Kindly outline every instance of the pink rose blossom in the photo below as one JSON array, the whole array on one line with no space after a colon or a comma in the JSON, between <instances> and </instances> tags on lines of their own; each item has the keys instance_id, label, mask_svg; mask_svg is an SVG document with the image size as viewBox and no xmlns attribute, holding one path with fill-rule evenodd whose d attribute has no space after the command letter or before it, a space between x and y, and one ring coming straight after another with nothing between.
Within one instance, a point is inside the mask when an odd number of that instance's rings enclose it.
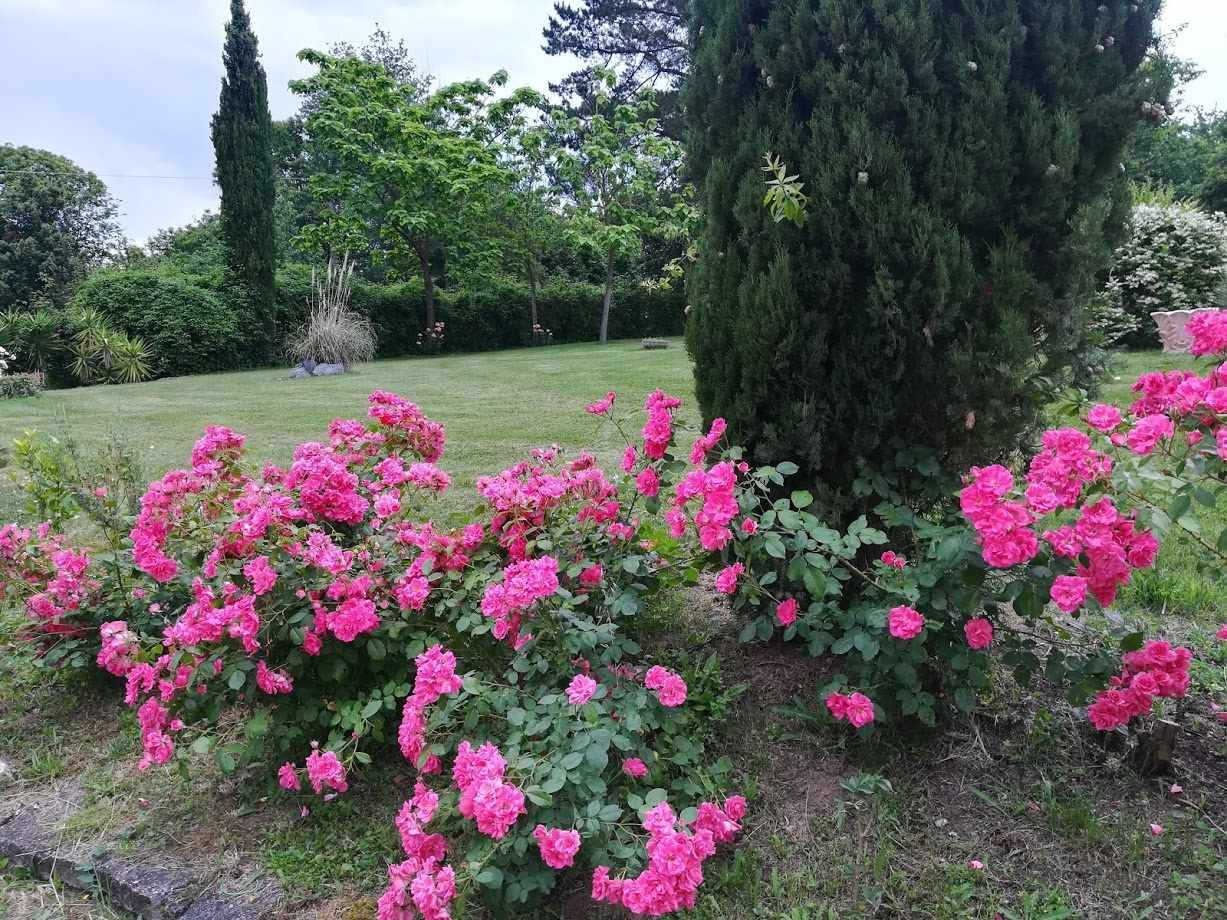
<instances>
[{"instance_id":1,"label":"pink rose blossom","mask_svg":"<svg viewBox=\"0 0 1227 920\"><path fill-rule=\"evenodd\" d=\"M793 624L797 618L798 603L796 599L790 597L779 603L776 608L776 618L780 625L787 627Z\"/></svg>"},{"instance_id":2,"label":"pink rose blossom","mask_svg":"<svg viewBox=\"0 0 1227 920\"><path fill-rule=\"evenodd\" d=\"M737 589L737 582L738 578L744 571L744 565L739 562L728 566L721 570L716 579L716 587L719 592L728 595L734 594Z\"/></svg>"},{"instance_id":3,"label":"pink rose blossom","mask_svg":"<svg viewBox=\"0 0 1227 920\"><path fill-rule=\"evenodd\" d=\"M533 831L533 836L537 840L541 857L548 867L555 869L563 869L572 865L581 845L580 835L573 829L546 828L539 823Z\"/></svg>"},{"instance_id":4,"label":"pink rose blossom","mask_svg":"<svg viewBox=\"0 0 1227 920\"><path fill-rule=\"evenodd\" d=\"M293 763L287 762L281 766L278 772L278 781L281 788L291 791L301 791L301 782L297 771Z\"/></svg>"},{"instance_id":5,"label":"pink rose blossom","mask_svg":"<svg viewBox=\"0 0 1227 920\"><path fill-rule=\"evenodd\" d=\"M925 617L910 606L898 606L889 611L889 632L893 637L904 640L909 640L919 635L925 625Z\"/></svg>"},{"instance_id":6,"label":"pink rose blossom","mask_svg":"<svg viewBox=\"0 0 1227 920\"><path fill-rule=\"evenodd\" d=\"M640 758L628 758L623 761L622 768L623 772L628 776L634 779L639 779L646 775L648 771L645 763Z\"/></svg>"},{"instance_id":7,"label":"pink rose blossom","mask_svg":"<svg viewBox=\"0 0 1227 920\"><path fill-rule=\"evenodd\" d=\"M1088 583L1086 578L1075 576L1063 575L1057 577L1051 587L1050 594L1052 600L1060 610L1066 613L1072 613L1078 610L1085 602L1087 594Z\"/></svg>"},{"instance_id":8,"label":"pink rose blossom","mask_svg":"<svg viewBox=\"0 0 1227 920\"><path fill-rule=\"evenodd\" d=\"M977 617L967 622L964 627L964 631L967 643L972 649L981 650L988 647L993 640L993 629L991 623L983 617Z\"/></svg>"},{"instance_id":9,"label":"pink rose blossom","mask_svg":"<svg viewBox=\"0 0 1227 920\"><path fill-rule=\"evenodd\" d=\"M906 558L892 551L888 550L881 555L880 560L886 566L900 570L903 570L907 564Z\"/></svg>"},{"instance_id":10,"label":"pink rose blossom","mask_svg":"<svg viewBox=\"0 0 1227 920\"><path fill-rule=\"evenodd\" d=\"M591 678L581 674L577 674L572 679L566 691L569 702L573 705L578 706L585 704L592 698L597 688L597 682Z\"/></svg>"},{"instance_id":11,"label":"pink rose blossom","mask_svg":"<svg viewBox=\"0 0 1227 920\"><path fill-rule=\"evenodd\" d=\"M1122 414L1116 406L1108 404L1097 404L1088 412L1087 421L1090 426L1101 432L1106 434L1111 432L1119 426L1122 420Z\"/></svg>"},{"instance_id":12,"label":"pink rose blossom","mask_svg":"<svg viewBox=\"0 0 1227 920\"><path fill-rule=\"evenodd\" d=\"M587 405L586 410L588 413L596 415L604 415L609 413L616 399L616 392L610 391L603 398Z\"/></svg>"}]
</instances>

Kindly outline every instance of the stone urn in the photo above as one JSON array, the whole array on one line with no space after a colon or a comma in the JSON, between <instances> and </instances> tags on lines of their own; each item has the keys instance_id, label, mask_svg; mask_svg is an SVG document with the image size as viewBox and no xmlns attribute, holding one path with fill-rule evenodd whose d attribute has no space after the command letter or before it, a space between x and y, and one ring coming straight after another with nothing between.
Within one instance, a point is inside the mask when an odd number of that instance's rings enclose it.
<instances>
[{"instance_id":1,"label":"stone urn","mask_svg":"<svg viewBox=\"0 0 1227 920\"><path fill-rule=\"evenodd\" d=\"M1188 354L1192 340L1186 328L1189 320L1193 315L1203 312L1213 312L1214 308L1202 308L1194 310L1183 310L1160 312L1154 312L1150 314L1156 323L1162 341L1164 353Z\"/></svg>"}]
</instances>

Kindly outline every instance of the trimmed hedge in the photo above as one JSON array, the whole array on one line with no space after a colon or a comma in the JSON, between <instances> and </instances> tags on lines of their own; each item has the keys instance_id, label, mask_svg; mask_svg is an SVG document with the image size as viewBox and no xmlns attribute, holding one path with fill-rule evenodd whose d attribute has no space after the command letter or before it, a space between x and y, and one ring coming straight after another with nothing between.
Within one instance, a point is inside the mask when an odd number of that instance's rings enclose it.
<instances>
[{"instance_id":1,"label":"trimmed hedge","mask_svg":"<svg viewBox=\"0 0 1227 920\"><path fill-rule=\"evenodd\" d=\"M227 370L240 366L247 347L246 331L234 307L226 299L183 276L163 271L138 269L117 270L107 269L94 272L80 286L68 304L71 309L91 308L103 313L121 332L141 339L150 349L156 376L171 376Z\"/></svg>"},{"instance_id":2,"label":"trimmed hedge","mask_svg":"<svg viewBox=\"0 0 1227 920\"><path fill-rule=\"evenodd\" d=\"M151 351L156 375L172 376L230 370L250 364L248 325L242 300L210 288L205 279L162 269L97 270L82 283L67 306L71 309L92 308L104 314L118 330L143 340ZM474 293L454 290L436 292L436 315L446 325L445 352L466 352L520 347L532 344L528 288L513 282L501 282ZM416 341L424 326L425 306L420 281L375 284L355 279L352 296L352 308L370 318L377 330L379 357L395 357L418 353ZM610 318L610 338L678 336L683 331L685 298L680 285L671 290L649 290L631 282L617 286ZM570 282L546 284L538 290L538 321L552 332L555 343L594 341L598 338L602 292L600 285ZM275 308L280 344L303 319L311 284L310 267L290 264L278 271Z\"/></svg>"},{"instance_id":3,"label":"trimmed hedge","mask_svg":"<svg viewBox=\"0 0 1227 920\"><path fill-rule=\"evenodd\" d=\"M528 286L503 281L473 293L454 290L436 292L436 316L446 326L445 352L466 352L521 347L532 343ZM379 357L393 357L416 353L416 340L426 321L422 285L416 281L377 285L355 279L351 302L354 309L370 318L377 330ZM617 286L610 318L610 338L637 338L681 335L684 324L685 295L680 285L671 290L649 290L631 282ZM547 284L538 289L538 321L552 332L556 343L596 341L599 331L602 290L599 285L569 282ZM286 266L277 275L277 316L283 335L301 321L311 284L311 271L305 266Z\"/></svg>"}]
</instances>

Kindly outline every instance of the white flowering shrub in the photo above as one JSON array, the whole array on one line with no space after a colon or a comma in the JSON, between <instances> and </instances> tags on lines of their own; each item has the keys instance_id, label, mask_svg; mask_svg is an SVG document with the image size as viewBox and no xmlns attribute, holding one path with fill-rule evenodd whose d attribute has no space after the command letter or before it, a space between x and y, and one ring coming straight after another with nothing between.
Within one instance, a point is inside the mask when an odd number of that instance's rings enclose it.
<instances>
[{"instance_id":1,"label":"white flowering shrub","mask_svg":"<svg viewBox=\"0 0 1227 920\"><path fill-rule=\"evenodd\" d=\"M1127 338L1130 345L1154 345L1160 340L1150 312L1193 309L1214 305L1216 291L1227 279L1227 218L1222 213L1208 214L1187 203L1140 203L1131 214L1129 238L1117 249L1108 289L1124 311L1139 321L1138 330Z\"/></svg>"},{"instance_id":2,"label":"white flowering shrub","mask_svg":"<svg viewBox=\"0 0 1227 920\"><path fill-rule=\"evenodd\" d=\"M0 376L4 376L8 369L10 362L15 360L15 356L4 348L5 347L0 346Z\"/></svg>"}]
</instances>

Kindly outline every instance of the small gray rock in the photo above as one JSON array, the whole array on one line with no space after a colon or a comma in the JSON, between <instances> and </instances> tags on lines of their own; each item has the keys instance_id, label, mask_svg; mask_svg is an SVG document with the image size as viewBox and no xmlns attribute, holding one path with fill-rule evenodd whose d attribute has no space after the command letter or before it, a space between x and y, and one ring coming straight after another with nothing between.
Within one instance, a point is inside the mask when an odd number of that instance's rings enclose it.
<instances>
[{"instance_id":1,"label":"small gray rock","mask_svg":"<svg viewBox=\"0 0 1227 920\"><path fill-rule=\"evenodd\" d=\"M311 376L310 372L300 365L291 370L288 375L289 379L303 379Z\"/></svg>"},{"instance_id":2,"label":"small gray rock","mask_svg":"<svg viewBox=\"0 0 1227 920\"><path fill-rule=\"evenodd\" d=\"M179 920L259 920L268 910L257 905L241 905L224 898L210 895L197 899Z\"/></svg>"},{"instance_id":3,"label":"small gray rock","mask_svg":"<svg viewBox=\"0 0 1227 920\"><path fill-rule=\"evenodd\" d=\"M322 363L316 365L312 372L312 376L326 376L343 374L346 370L343 364L326 364Z\"/></svg>"},{"instance_id":4,"label":"small gray rock","mask_svg":"<svg viewBox=\"0 0 1227 920\"><path fill-rule=\"evenodd\" d=\"M167 920L181 916L190 904L198 883L193 873L184 869L168 869L137 866L119 859L108 859L94 865L94 873L100 886L107 894L112 904L148 920Z\"/></svg>"}]
</instances>

